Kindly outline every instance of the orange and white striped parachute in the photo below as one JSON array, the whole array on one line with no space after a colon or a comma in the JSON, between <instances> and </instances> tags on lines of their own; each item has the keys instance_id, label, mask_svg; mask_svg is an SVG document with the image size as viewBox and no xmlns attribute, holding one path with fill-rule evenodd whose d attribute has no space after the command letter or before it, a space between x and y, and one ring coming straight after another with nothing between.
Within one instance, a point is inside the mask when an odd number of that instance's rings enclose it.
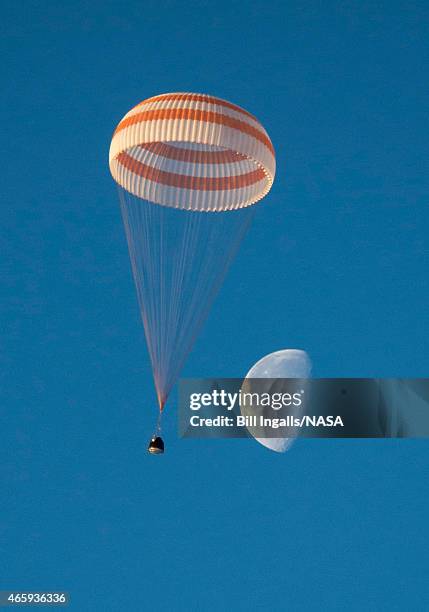
<instances>
[{"instance_id":1,"label":"orange and white striped parachute","mask_svg":"<svg viewBox=\"0 0 429 612\"><path fill-rule=\"evenodd\" d=\"M144 101L127 113L117 126L110 146L110 168L115 181L133 195L155 203L182 209L201 211L221 211L241 208L257 202L267 194L273 182L275 171L274 150L268 135L262 126L252 115L235 105L218 98L206 95L183 93L176 93L157 96Z\"/></svg>"},{"instance_id":2,"label":"orange and white striped parachute","mask_svg":"<svg viewBox=\"0 0 429 612\"><path fill-rule=\"evenodd\" d=\"M148 98L130 110L119 123L111 141L109 163L112 175L119 187L122 211L139 302L152 364L159 404L161 411L234 254L250 220L252 206L269 192L275 176L275 153L270 139L264 128L254 116L234 104L213 96L191 93L170 93Z\"/></svg>"}]
</instances>

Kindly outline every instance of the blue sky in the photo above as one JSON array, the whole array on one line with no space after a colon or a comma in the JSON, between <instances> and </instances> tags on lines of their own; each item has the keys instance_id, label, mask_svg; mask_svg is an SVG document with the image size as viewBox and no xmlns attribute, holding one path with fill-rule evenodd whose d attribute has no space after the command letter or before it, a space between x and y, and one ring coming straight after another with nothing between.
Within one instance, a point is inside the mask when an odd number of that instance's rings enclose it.
<instances>
[{"instance_id":1,"label":"blue sky","mask_svg":"<svg viewBox=\"0 0 429 612\"><path fill-rule=\"evenodd\" d=\"M158 460L145 452L156 408L151 378L115 189L106 163L113 126L132 105L149 96L168 91L202 91L229 99L252 111L268 129L277 152L278 174L271 194L259 207L253 225L183 373L189 376L241 376L264 354L284 347L305 348L311 355L316 376L428 376L429 348L428 72L428 3L310 2L32 2L3 2L0 26L2 145L0 230L1 245L0 588L69 590L76 610L141 610L153 604L166 609L423 610L429 607L428 567L429 447L425 441L301 441L284 457L271 453L250 440L178 441L174 408L166 414L167 454Z\"/></svg>"}]
</instances>

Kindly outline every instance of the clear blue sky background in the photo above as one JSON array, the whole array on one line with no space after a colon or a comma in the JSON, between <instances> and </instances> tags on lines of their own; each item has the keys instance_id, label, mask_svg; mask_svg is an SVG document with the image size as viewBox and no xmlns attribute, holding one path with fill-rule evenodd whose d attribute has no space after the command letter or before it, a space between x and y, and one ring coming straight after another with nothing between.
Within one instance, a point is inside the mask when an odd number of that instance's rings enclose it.
<instances>
[{"instance_id":1,"label":"clear blue sky background","mask_svg":"<svg viewBox=\"0 0 429 612\"><path fill-rule=\"evenodd\" d=\"M277 456L250 440L181 441L176 438L176 414L171 409L166 418L167 454L162 458L149 457L145 450L156 410L151 378L115 189L108 171L107 156L112 129L124 113L137 101L164 91L209 92L243 105L263 121L277 149L278 175L271 194L261 208L183 373L192 376L241 376L262 355L280 348L299 347L310 352L316 376L428 376L429 342L428 6L426 2L170 2L38 2L2 2L1 28L1 218L0 589L69 589L75 610L143 610L152 605L165 610L428 610L429 448L427 441L299 441L287 455Z\"/></svg>"}]
</instances>

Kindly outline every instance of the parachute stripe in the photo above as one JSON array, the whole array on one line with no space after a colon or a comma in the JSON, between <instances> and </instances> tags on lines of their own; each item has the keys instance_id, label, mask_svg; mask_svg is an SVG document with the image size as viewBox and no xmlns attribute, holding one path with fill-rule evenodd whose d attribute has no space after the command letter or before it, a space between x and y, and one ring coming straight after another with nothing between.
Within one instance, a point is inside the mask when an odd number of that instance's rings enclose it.
<instances>
[{"instance_id":1,"label":"parachute stripe","mask_svg":"<svg viewBox=\"0 0 429 612\"><path fill-rule=\"evenodd\" d=\"M187 99L182 100L170 101L159 100L154 102L148 102L137 106L131 109L123 118L132 116L138 114L142 111L177 108L199 110L216 112L240 121L244 121L255 128L260 130L266 134L266 132L261 124L254 118L245 115L239 111L232 109L227 109L217 104L215 99L209 99L202 101L194 101Z\"/></svg>"},{"instance_id":2,"label":"parachute stripe","mask_svg":"<svg viewBox=\"0 0 429 612\"><path fill-rule=\"evenodd\" d=\"M166 94L152 97L141 102L135 108L154 102L163 101L172 101L195 102L200 102L214 104L240 113L256 121L258 120L252 114L238 106L223 99L212 96L202 94L182 93L175 93L171 94Z\"/></svg>"},{"instance_id":3,"label":"parachute stripe","mask_svg":"<svg viewBox=\"0 0 429 612\"><path fill-rule=\"evenodd\" d=\"M116 158L119 163L128 170L141 177L159 184L193 190L212 191L223 191L239 189L252 185L266 178L266 175L261 168L257 168L251 172L245 174L220 177L207 177L193 176L163 171L159 169L145 164L129 155L125 152L121 152Z\"/></svg>"},{"instance_id":4,"label":"parachute stripe","mask_svg":"<svg viewBox=\"0 0 429 612\"><path fill-rule=\"evenodd\" d=\"M114 136L122 130L126 128L145 121L164 120L199 121L209 123L213 123L231 128L250 136L258 140L268 148L273 155L275 153L271 142L266 135L246 122L235 119L223 114L210 111L203 111L198 109L182 108L167 109L149 110L124 118L119 124L114 132Z\"/></svg>"}]
</instances>

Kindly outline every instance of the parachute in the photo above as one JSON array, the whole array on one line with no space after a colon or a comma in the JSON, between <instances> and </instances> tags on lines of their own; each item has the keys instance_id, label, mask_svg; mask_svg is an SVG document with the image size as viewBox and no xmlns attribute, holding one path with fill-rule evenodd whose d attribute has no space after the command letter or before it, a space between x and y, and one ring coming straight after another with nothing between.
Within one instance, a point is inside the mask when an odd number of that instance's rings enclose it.
<instances>
[{"instance_id":1,"label":"parachute","mask_svg":"<svg viewBox=\"0 0 429 612\"><path fill-rule=\"evenodd\" d=\"M209 95L189 93L170 93L156 96L143 101L128 112L119 123L112 137L109 156L110 171L117 184L135 284L152 367L159 408L158 433L160 429L160 418L168 398L240 243L252 218L255 204L269 192L275 176L275 153L268 134L255 117L235 104Z\"/></svg>"}]
</instances>

